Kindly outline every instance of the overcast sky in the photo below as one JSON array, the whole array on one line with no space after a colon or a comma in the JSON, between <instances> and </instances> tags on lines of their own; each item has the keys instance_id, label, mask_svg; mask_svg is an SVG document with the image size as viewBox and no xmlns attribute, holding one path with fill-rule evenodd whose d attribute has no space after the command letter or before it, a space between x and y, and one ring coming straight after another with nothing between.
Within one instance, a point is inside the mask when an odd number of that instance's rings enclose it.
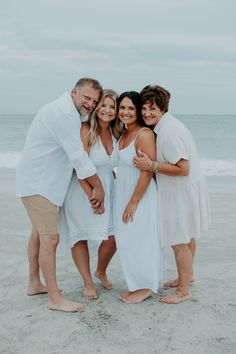
<instances>
[{"instance_id":1,"label":"overcast sky","mask_svg":"<svg viewBox=\"0 0 236 354\"><path fill-rule=\"evenodd\" d=\"M120 92L127 90L139 90L148 84L159 84L171 91L172 97L170 109L172 113L189 113L236 114L236 0L230 0L88 0L84 1L80 0L0 0L0 113L35 113L41 106L57 97L65 91L69 91L80 77L87 76L97 78L105 88L112 88Z\"/></svg>"}]
</instances>

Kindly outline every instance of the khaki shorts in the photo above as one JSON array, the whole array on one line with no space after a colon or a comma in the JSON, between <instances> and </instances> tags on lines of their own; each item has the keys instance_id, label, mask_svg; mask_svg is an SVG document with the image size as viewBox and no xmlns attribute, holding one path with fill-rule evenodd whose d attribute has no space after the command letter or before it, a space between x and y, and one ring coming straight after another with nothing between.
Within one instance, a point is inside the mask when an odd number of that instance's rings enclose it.
<instances>
[{"instance_id":1,"label":"khaki shorts","mask_svg":"<svg viewBox=\"0 0 236 354\"><path fill-rule=\"evenodd\" d=\"M23 197L21 199L25 207L31 221L32 225L32 231L37 231L41 235L51 235L58 234L58 224L59 218L57 206L55 205L46 198L40 195L31 196Z\"/></svg>"}]
</instances>

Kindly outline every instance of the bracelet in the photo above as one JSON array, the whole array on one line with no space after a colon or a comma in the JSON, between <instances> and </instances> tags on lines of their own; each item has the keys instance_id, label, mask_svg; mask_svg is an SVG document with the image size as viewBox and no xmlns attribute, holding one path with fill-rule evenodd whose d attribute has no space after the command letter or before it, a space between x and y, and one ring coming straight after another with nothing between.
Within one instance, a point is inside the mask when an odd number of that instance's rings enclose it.
<instances>
[{"instance_id":1,"label":"bracelet","mask_svg":"<svg viewBox=\"0 0 236 354\"><path fill-rule=\"evenodd\" d=\"M158 162L156 161L151 161L151 163L149 167L149 171L153 173L159 172L158 171Z\"/></svg>"}]
</instances>

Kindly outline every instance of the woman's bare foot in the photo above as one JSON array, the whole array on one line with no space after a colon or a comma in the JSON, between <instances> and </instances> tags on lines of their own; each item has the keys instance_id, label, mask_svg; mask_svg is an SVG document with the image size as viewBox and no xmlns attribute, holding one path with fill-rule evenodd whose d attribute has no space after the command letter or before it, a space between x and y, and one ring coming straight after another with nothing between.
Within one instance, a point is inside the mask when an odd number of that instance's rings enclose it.
<instances>
[{"instance_id":1,"label":"woman's bare foot","mask_svg":"<svg viewBox=\"0 0 236 354\"><path fill-rule=\"evenodd\" d=\"M84 297L89 300L93 300L98 298L96 291L96 290L93 283L89 284L85 284L85 286L83 292Z\"/></svg>"},{"instance_id":2,"label":"woman's bare foot","mask_svg":"<svg viewBox=\"0 0 236 354\"><path fill-rule=\"evenodd\" d=\"M136 291L135 291L130 294L127 299L125 299L122 301L132 304L137 304L142 302L148 298L149 298L152 292L150 289L141 289Z\"/></svg>"},{"instance_id":3,"label":"woman's bare foot","mask_svg":"<svg viewBox=\"0 0 236 354\"><path fill-rule=\"evenodd\" d=\"M95 271L94 275L100 280L105 289L109 290L113 289L113 285L112 284L107 277L107 275L106 274L102 274L97 271Z\"/></svg>"},{"instance_id":4,"label":"woman's bare foot","mask_svg":"<svg viewBox=\"0 0 236 354\"><path fill-rule=\"evenodd\" d=\"M174 291L163 297L161 297L159 301L163 303L170 304L178 304L186 301L191 300L192 296L192 294L190 292L184 295L178 291Z\"/></svg>"},{"instance_id":5,"label":"woman's bare foot","mask_svg":"<svg viewBox=\"0 0 236 354\"><path fill-rule=\"evenodd\" d=\"M163 288L166 289L171 288L178 287L178 281L179 281L177 277L175 280L171 280L166 282L163 284ZM194 283L196 280L194 275L192 275L190 279L190 285Z\"/></svg>"},{"instance_id":6,"label":"woman's bare foot","mask_svg":"<svg viewBox=\"0 0 236 354\"><path fill-rule=\"evenodd\" d=\"M26 294L29 296L39 295L40 294L44 294L48 293L48 291L46 287L46 286L41 283L40 283L36 285L30 284L28 286Z\"/></svg>"},{"instance_id":7,"label":"woman's bare foot","mask_svg":"<svg viewBox=\"0 0 236 354\"><path fill-rule=\"evenodd\" d=\"M126 302L127 302L127 300L130 294L132 294L132 292L131 291L127 291L122 293L119 295L119 300Z\"/></svg>"},{"instance_id":8,"label":"woman's bare foot","mask_svg":"<svg viewBox=\"0 0 236 354\"><path fill-rule=\"evenodd\" d=\"M84 308L84 305L79 303L67 300L63 297L61 296L57 298L57 300L52 301L52 299L48 298L48 308L52 310L62 311L67 312L78 312Z\"/></svg>"}]
</instances>

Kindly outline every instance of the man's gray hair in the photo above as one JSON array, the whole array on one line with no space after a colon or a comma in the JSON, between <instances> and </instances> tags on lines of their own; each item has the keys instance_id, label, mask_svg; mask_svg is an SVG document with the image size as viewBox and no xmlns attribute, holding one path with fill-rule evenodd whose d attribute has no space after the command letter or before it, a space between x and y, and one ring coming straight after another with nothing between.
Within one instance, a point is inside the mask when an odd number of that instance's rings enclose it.
<instances>
[{"instance_id":1,"label":"man's gray hair","mask_svg":"<svg viewBox=\"0 0 236 354\"><path fill-rule=\"evenodd\" d=\"M90 78L85 77L80 79L76 82L75 88L79 90L82 86L87 85L89 85L100 92L100 96L102 94L103 90L102 86L101 85L98 80Z\"/></svg>"}]
</instances>

